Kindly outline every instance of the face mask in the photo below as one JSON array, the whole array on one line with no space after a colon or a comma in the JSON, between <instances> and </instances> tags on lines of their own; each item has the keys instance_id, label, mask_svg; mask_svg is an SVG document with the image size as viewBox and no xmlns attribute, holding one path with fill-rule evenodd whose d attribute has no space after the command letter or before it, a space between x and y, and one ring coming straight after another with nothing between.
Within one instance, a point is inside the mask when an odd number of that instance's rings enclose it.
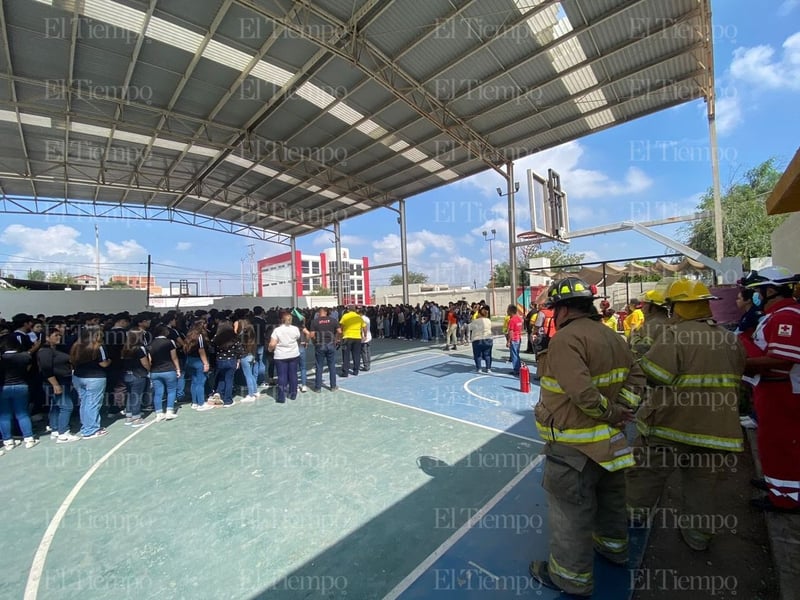
<instances>
[{"instance_id":1,"label":"face mask","mask_svg":"<svg viewBox=\"0 0 800 600\"><path fill-rule=\"evenodd\" d=\"M755 307L759 307L763 304L763 300L762 296L760 292L755 292L752 298L752 302Z\"/></svg>"}]
</instances>

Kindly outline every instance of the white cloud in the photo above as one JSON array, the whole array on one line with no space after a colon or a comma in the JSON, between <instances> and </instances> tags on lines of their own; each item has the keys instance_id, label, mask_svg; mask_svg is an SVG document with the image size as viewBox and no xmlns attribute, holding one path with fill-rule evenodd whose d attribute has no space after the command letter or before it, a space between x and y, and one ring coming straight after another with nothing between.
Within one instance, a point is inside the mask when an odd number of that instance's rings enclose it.
<instances>
[{"instance_id":1,"label":"white cloud","mask_svg":"<svg viewBox=\"0 0 800 600\"><path fill-rule=\"evenodd\" d=\"M474 280L485 277L488 272L488 250L470 249L469 256L465 256L459 249L456 239L449 235L436 233L426 230L415 232L409 232L407 236L407 249L409 270L425 273L430 283L445 283L461 285L472 285ZM399 263L401 256L400 234L390 234L372 242L374 264ZM371 275L378 285L385 284L391 275L401 272L399 266L394 269L384 269Z\"/></svg>"},{"instance_id":2,"label":"white cloud","mask_svg":"<svg viewBox=\"0 0 800 600\"><path fill-rule=\"evenodd\" d=\"M312 246L324 248L330 248L335 246L335 243L333 233L326 231L322 231L312 238L311 243ZM341 242L342 246L346 247L363 245L369 243L369 241L359 236L345 234L341 234Z\"/></svg>"},{"instance_id":3,"label":"white cloud","mask_svg":"<svg viewBox=\"0 0 800 600\"><path fill-rule=\"evenodd\" d=\"M650 188L653 182L641 169L634 167L629 168L623 180L615 180L603 172L578 167L584 160L585 147L578 141L572 141L554 148L548 149L531 156L520 159L515 162L516 177L520 184L520 190L517 196L517 200L524 199L527 204L528 192L526 178L527 169L532 169L542 176L546 176L549 167L559 173L563 187L571 199L584 199L635 194ZM487 196L497 196L496 187L503 187L502 179L494 172L488 171L474 176L457 183L463 185L470 185L478 188Z\"/></svg>"},{"instance_id":4,"label":"white cloud","mask_svg":"<svg viewBox=\"0 0 800 600\"><path fill-rule=\"evenodd\" d=\"M779 8L778 13L781 16L785 16L791 13L796 8L800 7L800 0L784 0Z\"/></svg>"},{"instance_id":5,"label":"white cloud","mask_svg":"<svg viewBox=\"0 0 800 600\"><path fill-rule=\"evenodd\" d=\"M775 58L776 51L772 46L762 45L748 48L740 47L734 50L734 55L730 68L730 73L733 78L754 88L769 90L800 90L800 31L787 38L782 45L783 50L781 58Z\"/></svg>"},{"instance_id":6,"label":"white cloud","mask_svg":"<svg viewBox=\"0 0 800 600\"><path fill-rule=\"evenodd\" d=\"M31 265L9 264L4 268L18 273L29 268L35 268L50 272L63 270L75 274L94 273L96 266L95 247L93 243L83 243L79 241L80 231L66 225L56 225L40 229L17 224L12 224L5 228L0 235L0 242L12 247L17 264L20 260L31 259ZM115 263L145 261L148 251L133 239L120 242L104 241L105 253L101 252L100 258L101 276L107 277L114 273L131 271L131 265L119 265Z\"/></svg>"},{"instance_id":7,"label":"white cloud","mask_svg":"<svg viewBox=\"0 0 800 600\"><path fill-rule=\"evenodd\" d=\"M738 96L729 96L717 99L715 104L716 112L716 123L718 134L723 135L730 133L733 129L743 121L742 111ZM706 108L703 104L702 109L705 114Z\"/></svg>"},{"instance_id":8,"label":"white cloud","mask_svg":"<svg viewBox=\"0 0 800 600\"><path fill-rule=\"evenodd\" d=\"M193 243L189 242L178 242L176 245L175 249L178 251L185 251L191 249Z\"/></svg>"}]
</instances>

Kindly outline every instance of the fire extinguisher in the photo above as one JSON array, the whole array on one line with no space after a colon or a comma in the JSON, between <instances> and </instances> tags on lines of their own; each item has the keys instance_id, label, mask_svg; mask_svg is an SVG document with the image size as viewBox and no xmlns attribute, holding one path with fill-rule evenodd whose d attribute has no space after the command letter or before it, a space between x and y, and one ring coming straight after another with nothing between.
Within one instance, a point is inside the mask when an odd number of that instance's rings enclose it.
<instances>
[{"instance_id":1,"label":"fire extinguisher","mask_svg":"<svg viewBox=\"0 0 800 600\"><path fill-rule=\"evenodd\" d=\"M520 369L520 391L523 393L530 393L530 373L527 365L523 363Z\"/></svg>"}]
</instances>

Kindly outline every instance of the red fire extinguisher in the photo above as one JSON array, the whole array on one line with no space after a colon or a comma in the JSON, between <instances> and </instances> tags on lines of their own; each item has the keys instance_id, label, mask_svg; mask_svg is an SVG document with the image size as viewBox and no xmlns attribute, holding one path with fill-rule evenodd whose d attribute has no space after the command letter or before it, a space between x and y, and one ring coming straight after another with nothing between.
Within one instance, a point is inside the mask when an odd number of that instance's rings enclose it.
<instances>
[{"instance_id":1,"label":"red fire extinguisher","mask_svg":"<svg viewBox=\"0 0 800 600\"><path fill-rule=\"evenodd\" d=\"M520 391L523 393L530 393L530 373L527 365L523 363L520 369Z\"/></svg>"}]
</instances>

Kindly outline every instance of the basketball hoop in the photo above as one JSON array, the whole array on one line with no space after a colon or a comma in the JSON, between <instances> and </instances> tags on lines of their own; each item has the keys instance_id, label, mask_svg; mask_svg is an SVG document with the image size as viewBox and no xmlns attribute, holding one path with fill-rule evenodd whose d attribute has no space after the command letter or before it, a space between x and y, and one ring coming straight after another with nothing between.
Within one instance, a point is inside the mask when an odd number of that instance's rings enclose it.
<instances>
[{"instance_id":1,"label":"basketball hoop","mask_svg":"<svg viewBox=\"0 0 800 600\"><path fill-rule=\"evenodd\" d=\"M568 241L555 236L548 235L539 231L529 231L521 233L517 236L520 245L540 245L547 242L553 242L568 243Z\"/></svg>"}]
</instances>

